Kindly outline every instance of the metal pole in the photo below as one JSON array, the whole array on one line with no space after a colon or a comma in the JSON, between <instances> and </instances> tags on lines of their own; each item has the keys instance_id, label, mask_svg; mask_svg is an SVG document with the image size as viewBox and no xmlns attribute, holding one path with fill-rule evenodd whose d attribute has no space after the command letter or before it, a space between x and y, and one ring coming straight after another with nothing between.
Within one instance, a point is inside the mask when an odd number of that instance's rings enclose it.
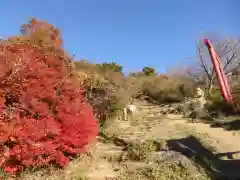
<instances>
[{"instance_id":1,"label":"metal pole","mask_svg":"<svg viewBox=\"0 0 240 180\"><path fill-rule=\"evenodd\" d=\"M221 93L223 97L226 102L231 103L232 101L231 95L230 94L230 90L225 77L225 74L224 74L222 69L221 68L219 60L215 51L211 43L208 39L204 39L204 42L205 44L208 48L211 59L215 73L216 73L218 82L220 87Z\"/></svg>"}]
</instances>

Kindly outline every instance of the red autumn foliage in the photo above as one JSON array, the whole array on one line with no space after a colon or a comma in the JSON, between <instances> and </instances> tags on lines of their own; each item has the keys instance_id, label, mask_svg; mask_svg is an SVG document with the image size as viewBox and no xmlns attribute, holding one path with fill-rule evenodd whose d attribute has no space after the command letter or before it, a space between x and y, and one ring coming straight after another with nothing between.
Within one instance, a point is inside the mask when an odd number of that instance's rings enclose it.
<instances>
[{"instance_id":1,"label":"red autumn foliage","mask_svg":"<svg viewBox=\"0 0 240 180\"><path fill-rule=\"evenodd\" d=\"M55 48L61 48L61 47L63 44L62 37L61 39L60 32L54 25L50 24L46 21L39 21L34 18L31 18L27 24L23 24L21 27L21 31L22 35L30 41L30 43L34 43L35 45L39 45L42 47Z\"/></svg>"},{"instance_id":2,"label":"red autumn foliage","mask_svg":"<svg viewBox=\"0 0 240 180\"><path fill-rule=\"evenodd\" d=\"M47 55L32 45L26 44L8 44L1 49L0 56L0 167L6 172L11 173L23 170L25 167L40 166L50 163L56 163L61 166L66 165L72 155L84 152L86 145L90 143L91 139L95 137L97 133L97 125L90 105L85 102L80 90L75 85L71 79L71 69L56 55Z\"/></svg>"},{"instance_id":3,"label":"red autumn foliage","mask_svg":"<svg viewBox=\"0 0 240 180\"><path fill-rule=\"evenodd\" d=\"M12 36L8 38L8 42L9 41L13 43L16 44L22 43L29 44L36 46L39 50L40 48L41 52L47 55L51 54L55 54L59 56L59 58L64 59L65 63L69 65L69 62L71 65L71 58L67 54L64 49L63 46L63 41L61 35L60 30L56 28L53 24L49 24L47 21L43 21L35 19L36 18L31 18L28 22L28 23L22 25L20 30L21 34L20 36Z\"/></svg>"}]
</instances>

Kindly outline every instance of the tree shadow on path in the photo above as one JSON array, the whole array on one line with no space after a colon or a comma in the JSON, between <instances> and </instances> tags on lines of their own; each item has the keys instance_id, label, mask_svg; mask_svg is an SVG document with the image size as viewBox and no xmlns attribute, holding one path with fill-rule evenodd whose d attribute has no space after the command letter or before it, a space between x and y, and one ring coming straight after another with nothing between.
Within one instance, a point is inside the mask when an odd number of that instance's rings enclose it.
<instances>
[{"instance_id":1,"label":"tree shadow on path","mask_svg":"<svg viewBox=\"0 0 240 180\"><path fill-rule=\"evenodd\" d=\"M222 122L218 121L220 122L216 122L216 121L209 126L211 127L221 127L226 130L230 131L234 130L232 131L236 130L240 130L240 119L236 119L234 120Z\"/></svg>"},{"instance_id":2,"label":"tree shadow on path","mask_svg":"<svg viewBox=\"0 0 240 180\"><path fill-rule=\"evenodd\" d=\"M202 166L213 180L220 179L229 179L231 180L240 179L240 160L233 160L233 158L231 158L234 153L240 153L238 152L231 152L215 154L210 150L203 146L196 137L192 136L185 137L187 138L169 140L168 145L169 149L182 153L185 156L191 159L196 163ZM221 156L225 156L229 157L228 160L224 160L220 159Z\"/></svg>"}]
</instances>

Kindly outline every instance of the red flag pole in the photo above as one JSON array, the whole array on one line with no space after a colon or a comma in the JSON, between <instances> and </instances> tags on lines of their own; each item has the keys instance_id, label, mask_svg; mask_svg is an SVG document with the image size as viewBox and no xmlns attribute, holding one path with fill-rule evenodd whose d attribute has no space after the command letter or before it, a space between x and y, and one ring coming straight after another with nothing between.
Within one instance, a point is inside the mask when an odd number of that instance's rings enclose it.
<instances>
[{"instance_id":1,"label":"red flag pole","mask_svg":"<svg viewBox=\"0 0 240 180\"><path fill-rule=\"evenodd\" d=\"M208 39L204 39L204 42L208 49L211 59L215 73L216 73L218 82L220 87L221 93L224 99L227 103L232 103L232 97L229 86L227 82L227 80L225 74L223 72L223 68L222 70L221 65L216 53L211 43Z\"/></svg>"},{"instance_id":2,"label":"red flag pole","mask_svg":"<svg viewBox=\"0 0 240 180\"><path fill-rule=\"evenodd\" d=\"M216 56L218 62L219 68L221 72L222 77L224 81L225 87L230 101L232 101L233 97L232 99L232 96L229 85L228 86L228 81L224 72L223 73L223 69L221 67L220 61L216 53L215 52Z\"/></svg>"}]
</instances>

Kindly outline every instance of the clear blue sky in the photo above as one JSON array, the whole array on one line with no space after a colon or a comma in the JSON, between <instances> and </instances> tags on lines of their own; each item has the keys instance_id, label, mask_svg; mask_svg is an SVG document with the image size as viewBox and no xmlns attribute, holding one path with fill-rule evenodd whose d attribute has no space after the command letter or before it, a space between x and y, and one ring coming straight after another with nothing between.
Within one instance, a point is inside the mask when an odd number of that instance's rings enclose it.
<instances>
[{"instance_id":1,"label":"clear blue sky","mask_svg":"<svg viewBox=\"0 0 240 180\"><path fill-rule=\"evenodd\" d=\"M69 53L76 53L76 58L85 58L97 63L115 61L124 66L124 71L138 70L146 65L155 67L160 72L164 72L169 67L173 66L184 65L188 63L187 58L195 55L195 40L204 33L216 34L226 36L234 36L240 34L240 1L236 0L133 0L42 0L38 1L22 0L1 0L0 23L0 36L7 36L19 33L19 29L20 25L28 21L29 16L33 16L39 19L47 20L51 23L55 24L61 31L65 43L65 47Z\"/></svg>"}]
</instances>

